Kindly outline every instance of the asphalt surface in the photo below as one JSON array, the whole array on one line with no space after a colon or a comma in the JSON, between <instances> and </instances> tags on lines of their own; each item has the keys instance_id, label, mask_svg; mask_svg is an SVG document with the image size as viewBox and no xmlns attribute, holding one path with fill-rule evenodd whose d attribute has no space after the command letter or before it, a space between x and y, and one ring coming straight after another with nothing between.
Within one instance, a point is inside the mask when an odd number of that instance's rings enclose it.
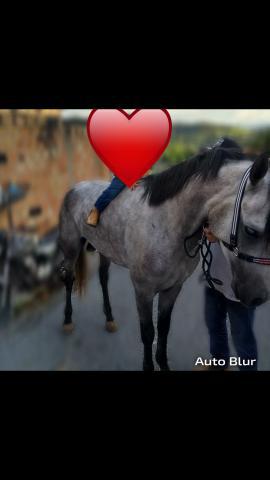
<instances>
[{"instance_id":1,"label":"asphalt surface","mask_svg":"<svg viewBox=\"0 0 270 480\"><path fill-rule=\"evenodd\" d=\"M104 329L105 321L102 308L102 295L97 276L97 254L90 254L91 272L86 294L83 298L73 297L75 331L70 335L64 334L62 328L64 301L64 289L57 292L35 309L7 322L2 318L0 322L0 370L65 371L140 371L142 366L142 347L133 288L127 270L112 264L110 280L110 294L113 311L119 330L112 335ZM203 315L203 287L199 280L199 273L197 270L186 283L178 298L173 312L172 323L168 344L168 354L171 370L188 371L193 370L196 357L209 358L209 341ZM269 313L270 303L258 308L255 325L255 333L258 341L259 361L258 370L270 370L270 318ZM154 321L156 324L156 308L157 304L155 300L154 313ZM236 354L231 344L231 353Z\"/></svg>"}]
</instances>

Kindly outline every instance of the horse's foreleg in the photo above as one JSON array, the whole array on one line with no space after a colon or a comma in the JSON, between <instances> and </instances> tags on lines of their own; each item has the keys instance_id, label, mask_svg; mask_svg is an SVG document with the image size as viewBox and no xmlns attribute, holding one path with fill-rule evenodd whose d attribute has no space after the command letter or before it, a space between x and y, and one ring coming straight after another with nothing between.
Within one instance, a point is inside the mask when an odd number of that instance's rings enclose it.
<instances>
[{"instance_id":1,"label":"horse's foreleg","mask_svg":"<svg viewBox=\"0 0 270 480\"><path fill-rule=\"evenodd\" d=\"M160 292L159 297L158 320L158 338L156 356L156 360L161 370L169 370L167 355L167 342L169 330L170 330L171 316L174 305L182 285L177 285L168 290Z\"/></svg>"},{"instance_id":2,"label":"horse's foreleg","mask_svg":"<svg viewBox=\"0 0 270 480\"><path fill-rule=\"evenodd\" d=\"M104 304L103 309L104 307L104 313L106 317L106 330L111 333L117 332L117 326L114 320L112 313L109 295L108 289L109 271L110 264L110 260L100 254L99 278L102 289Z\"/></svg>"},{"instance_id":3,"label":"horse's foreleg","mask_svg":"<svg viewBox=\"0 0 270 480\"><path fill-rule=\"evenodd\" d=\"M141 336L144 347L144 356L143 367L144 371L154 371L154 365L152 355L152 347L154 339L155 334L152 316L153 305L153 301L154 295L147 296L144 291L143 291L135 287L136 299L137 307L139 315L140 322Z\"/></svg>"}]
</instances>

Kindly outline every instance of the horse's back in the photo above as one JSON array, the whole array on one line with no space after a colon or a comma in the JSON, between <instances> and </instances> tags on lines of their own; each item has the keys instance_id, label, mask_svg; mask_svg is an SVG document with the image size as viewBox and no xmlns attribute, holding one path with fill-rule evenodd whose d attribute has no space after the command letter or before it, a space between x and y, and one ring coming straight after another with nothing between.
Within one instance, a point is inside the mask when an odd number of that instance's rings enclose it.
<instances>
[{"instance_id":1,"label":"horse's back","mask_svg":"<svg viewBox=\"0 0 270 480\"><path fill-rule=\"evenodd\" d=\"M62 210L66 210L72 217L79 228L81 227L82 219L86 220L85 219L94 205L96 201L103 191L108 187L109 183L104 181L84 181L75 185L66 195L63 203Z\"/></svg>"},{"instance_id":2,"label":"horse's back","mask_svg":"<svg viewBox=\"0 0 270 480\"><path fill-rule=\"evenodd\" d=\"M122 191L111 203L102 214L100 220L98 228L91 227L86 224L86 220L97 199L108 186L109 182L99 181L84 181L75 185L66 195L62 209L60 227L68 222L75 226L80 236L85 238L97 248L99 252L110 258L116 263L126 266L125 238L128 225L133 217L133 212L138 210L138 203L141 203L142 190L139 188L132 192L127 188Z\"/></svg>"}]
</instances>

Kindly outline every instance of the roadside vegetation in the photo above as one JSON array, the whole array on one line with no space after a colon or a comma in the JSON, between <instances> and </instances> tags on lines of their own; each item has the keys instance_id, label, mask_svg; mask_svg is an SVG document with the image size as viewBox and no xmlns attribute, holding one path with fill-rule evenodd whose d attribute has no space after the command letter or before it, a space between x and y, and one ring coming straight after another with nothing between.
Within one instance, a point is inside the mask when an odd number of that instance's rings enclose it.
<instances>
[{"instance_id":1,"label":"roadside vegetation","mask_svg":"<svg viewBox=\"0 0 270 480\"><path fill-rule=\"evenodd\" d=\"M207 124L198 124L194 125L179 125L174 128L171 141L161 160L158 162L154 168L155 171L159 171L186 160L196 153L201 146L208 146L216 142L218 138L225 136L230 137L239 142L242 147L254 153L259 152L270 152L270 128L254 129L249 129Z\"/></svg>"}]
</instances>

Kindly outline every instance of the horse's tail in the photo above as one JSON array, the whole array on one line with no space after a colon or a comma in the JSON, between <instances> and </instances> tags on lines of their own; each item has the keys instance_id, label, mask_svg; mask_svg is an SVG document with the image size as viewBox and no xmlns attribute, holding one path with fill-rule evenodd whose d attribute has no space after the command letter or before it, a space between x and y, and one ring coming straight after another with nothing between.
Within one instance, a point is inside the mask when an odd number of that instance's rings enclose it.
<instances>
[{"instance_id":1,"label":"horse's tail","mask_svg":"<svg viewBox=\"0 0 270 480\"><path fill-rule=\"evenodd\" d=\"M75 276L74 287L74 291L78 292L78 293L81 297L85 292L87 281L88 272L87 265L86 253L84 248L82 247L80 251L80 253L75 266Z\"/></svg>"}]
</instances>

